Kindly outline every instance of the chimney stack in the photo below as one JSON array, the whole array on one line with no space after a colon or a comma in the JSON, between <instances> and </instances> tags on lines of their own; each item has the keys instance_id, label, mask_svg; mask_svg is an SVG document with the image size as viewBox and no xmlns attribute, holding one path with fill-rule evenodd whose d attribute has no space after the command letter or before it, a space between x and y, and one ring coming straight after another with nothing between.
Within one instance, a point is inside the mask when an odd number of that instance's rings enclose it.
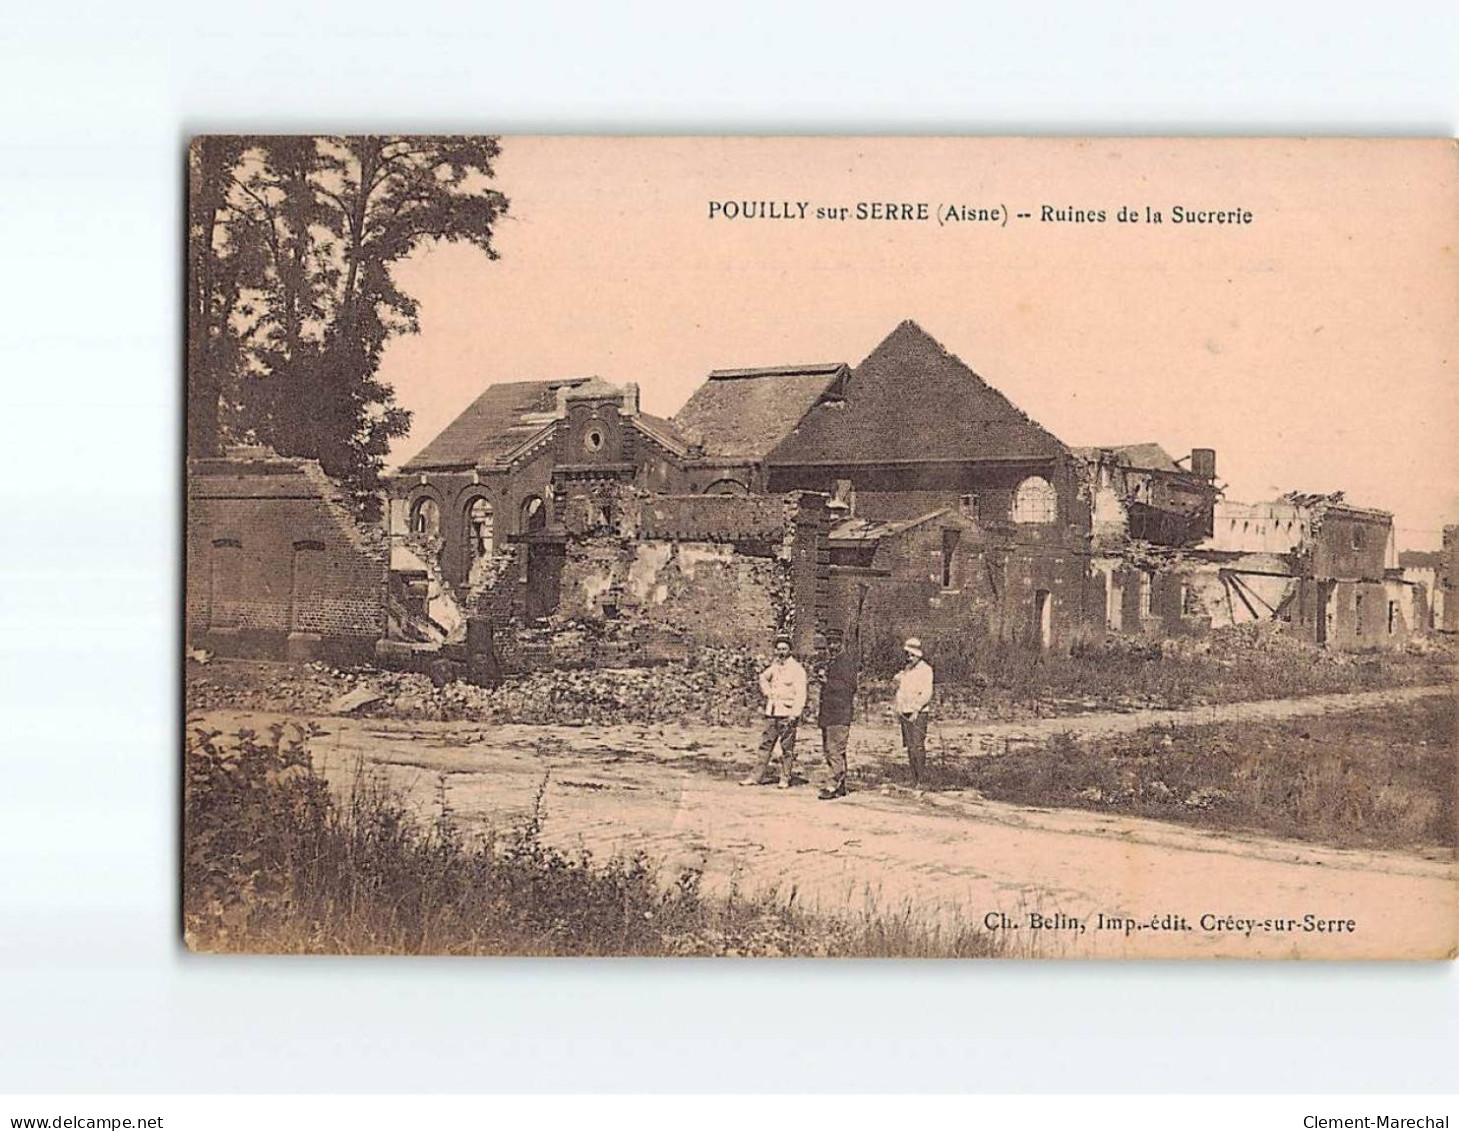
<instances>
[{"instance_id":1,"label":"chimney stack","mask_svg":"<svg viewBox=\"0 0 1459 1131\"><path fill-rule=\"evenodd\" d=\"M1194 448L1191 453L1190 466L1192 473L1205 479L1212 480L1216 478L1216 453L1214 449L1204 448Z\"/></svg>"}]
</instances>

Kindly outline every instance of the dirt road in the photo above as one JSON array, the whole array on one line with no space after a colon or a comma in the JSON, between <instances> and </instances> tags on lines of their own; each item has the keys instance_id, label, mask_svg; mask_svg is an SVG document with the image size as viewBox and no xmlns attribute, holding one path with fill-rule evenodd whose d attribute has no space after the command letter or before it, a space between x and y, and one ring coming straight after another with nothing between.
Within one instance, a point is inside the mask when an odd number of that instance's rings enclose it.
<instances>
[{"instance_id":1,"label":"dirt road","mask_svg":"<svg viewBox=\"0 0 1459 1131\"><path fill-rule=\"evenodd\" d=\"M1295 698L1229 703L1178 709L1146 709L1123 712L1104 712L995 724L935 723L930 740L940 737L950 745L969 753L994 749L1011 742L1048 739L1059 733L1069 733L1078 738L1096 738L1132 732L1155 726L1191 726L1232 722L1266 722L1399 705L1434 696L1454 693L1449 684L1385 689L1370 692L1331 694Z\"/></svg>"},{"instance_id":2,"label":"dirt road","mask_svg":"<svg viewBox=\"0 0 1459 1131\"><path fill-rule=\"evenodd\" d=\"M927 919L972 921L1005 933L1013 953L1046 956L1438 957L1451 952L1459 922L1459 877L1453 859L1316 847L1261 837L1217 834L1145 820L993 803L971 794L864 790L836 802L819 802L810 784L787 790L735 786L749 764L754 735L744 730L689 726L541 727L335 719L318 720L328 733L312 744L317 764L336 782L345 782L360 762L401 788L424 818L435 817L442 792L457 819L470 825L508 827L525 814L546 778L544 836L556 845L605 855L643 851L672 875L684 867L701 870L705 891L774 889L806 906L840 914L907 909ZM1064 732L1099 736L1159 724L1281 718L1409 702L1449 688L1406 689L1168 712L1096 715L981 727L945 727L943 756L975 756L1009 741ZM863 766L898 756L891 726L860 726L851 757ZM258 714L215 712L206 721L227 731L265 721ZM818 776L819 743L808 735L800 764Z\"/></svg>"}]
</instances>

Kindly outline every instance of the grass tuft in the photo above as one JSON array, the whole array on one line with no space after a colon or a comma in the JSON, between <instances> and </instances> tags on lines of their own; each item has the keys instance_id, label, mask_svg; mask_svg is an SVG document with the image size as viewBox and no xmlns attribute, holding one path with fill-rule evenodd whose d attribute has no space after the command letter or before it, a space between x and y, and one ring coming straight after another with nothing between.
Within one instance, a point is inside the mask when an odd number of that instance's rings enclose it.
<instances>
[{"instance_id":1,"label":"grass tuft","mask_svg":"<svg viewBox=\"0 0 1459 1131\"><path fill-rule=\"evenodd\" d=\"M184 915L186 941L193 950L215 952L536 955L686 955L917 957L992 957L1004 952L992 935L959 919L914 910L869 908L854 916L822 916L772 892L709 898L701 890L701 873L689 869L667 877L642 854L599 861L588 852L566 853L542 841L544 778L529 816L506 834L466 835L443 802L433 822L421 822L381 780L358 765L347 793L337 799L311 765L307 744L319 732L313 727L279 723L262 734L245 728L232 736L198 727L186 735Z\"/></svg>"}]
</instances>

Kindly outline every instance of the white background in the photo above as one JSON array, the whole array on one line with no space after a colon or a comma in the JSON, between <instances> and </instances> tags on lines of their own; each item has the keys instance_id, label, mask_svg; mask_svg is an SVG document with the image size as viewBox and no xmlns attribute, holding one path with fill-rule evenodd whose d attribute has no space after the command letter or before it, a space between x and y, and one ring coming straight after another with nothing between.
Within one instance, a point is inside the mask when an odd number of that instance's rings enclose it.
<instances>
[{"instance_id":1,"label":"white background","mask_svg":"<svg viewBox=\"0 0 1459 1131\"><path fill-rule=\"evenodd\" d=\"M176 911L182 204L185 137L203 131L826 132L1454 134L1459 113L1459 5L1221 3L1088 6L718 3L585 6L465 3L31 3L0 17L0 637L0 1091L802 1090L1427 1090L1454 1086L1459 1035L1459 974L1453 964L1402 967L1276 964L967 964L193 959L179 950Z\"/></svg>"}]
</instances>

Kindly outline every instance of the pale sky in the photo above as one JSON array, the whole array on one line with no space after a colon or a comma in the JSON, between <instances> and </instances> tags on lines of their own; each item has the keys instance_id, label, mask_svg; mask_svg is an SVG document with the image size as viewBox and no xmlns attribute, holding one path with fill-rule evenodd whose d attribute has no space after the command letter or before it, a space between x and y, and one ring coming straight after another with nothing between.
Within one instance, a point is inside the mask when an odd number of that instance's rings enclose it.
<instances>
[{"instance_id":1,"label":"pale sky","mask_svg":"<svg viewBox=\"0 0 1459 1131\"><path fill-rule=\"evenodd\" d=\"M496 185L512 202L497 232L498 262L466 247L426 249L397 271L398 282L421 302L421 333L390 344L381 371L416 420L391 457L399 463L421 448L490 382L595 374L615 383L638 381L646 411L672 416L712 368L861 359L902 320L911 318L1068 445L1158 442L1174 455L1212 446L1229 498L1254 501L1288 490L1345 490L1350 501L1394 511L1401 548L1437 548L1441 525L1459 520L1454 374L1459 327L1459 152L1451 142L861 139L606 139L505 137ZM709 219L712 201L809 201L809 210L868 201L956 203L1034 213L1006 224ZM1240 226L1174 226L1172 207L1251 210L1254 222ZM1104 224L1040 223L1042 206L1106 210ZM1164 225L1116 223L1121 204L1161 209Z\"/></svg>"}]
</instances>

